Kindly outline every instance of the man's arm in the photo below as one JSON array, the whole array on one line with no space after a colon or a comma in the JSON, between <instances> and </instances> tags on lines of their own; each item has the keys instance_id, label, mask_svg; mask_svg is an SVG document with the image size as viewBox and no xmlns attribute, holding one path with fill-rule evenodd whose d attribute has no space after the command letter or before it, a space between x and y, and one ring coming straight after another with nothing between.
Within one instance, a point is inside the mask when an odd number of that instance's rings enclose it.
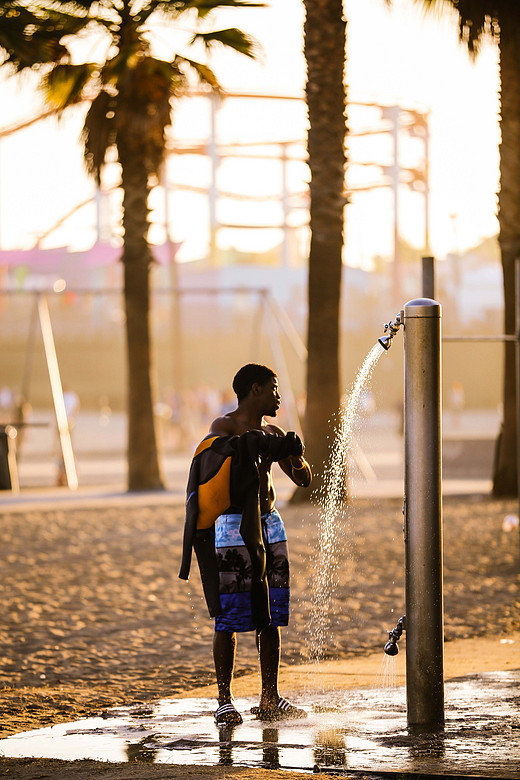
<instances>
[{"instance_id":1,"label":"man's arm","mask_svg":"<svg viewBox=\"0 0 520 780\"><path fill-rule=\"evenodd\" d=\"M312 474L310 466L303 456L290 456L289 458L279 461L279 464L283 471L289 476L293 483L300 487L307 487L310 485L312 478Z\"/></svg>"}]
</instances>

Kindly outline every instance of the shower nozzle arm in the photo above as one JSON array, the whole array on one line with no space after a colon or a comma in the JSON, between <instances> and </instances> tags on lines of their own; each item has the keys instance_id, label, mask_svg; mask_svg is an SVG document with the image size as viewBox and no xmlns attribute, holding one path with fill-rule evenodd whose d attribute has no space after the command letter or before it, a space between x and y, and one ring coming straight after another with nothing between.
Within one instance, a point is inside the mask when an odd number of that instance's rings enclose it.
<instances>
[{"instance_id":1,"label":"shower nozzle arm","mask_svg":"<svg viewBox=\"0 0 520 780\"><path fill-rule=\"evenodd\" d=\"M398 331L402 323L401 318L401 313L399 313L394 320L384 324L384 335L378 339L378 343L387 351L390 347L394 336Z\"/></svg>"}]
</instances>

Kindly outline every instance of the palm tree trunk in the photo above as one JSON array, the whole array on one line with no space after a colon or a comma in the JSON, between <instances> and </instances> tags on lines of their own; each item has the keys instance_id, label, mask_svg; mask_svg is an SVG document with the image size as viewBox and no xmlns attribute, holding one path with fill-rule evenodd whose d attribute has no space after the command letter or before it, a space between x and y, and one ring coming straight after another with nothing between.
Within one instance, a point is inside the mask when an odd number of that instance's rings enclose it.
<instances>
[{"instance_id":1,"label":"palm tree trunk","mask_svg":"<svg viewBox=\"0 0 520 780\"><path fill-rule=\"evenodd\" d=\"M119 146L119 157L122 168L123 203L124 249L122 258L124 266L124 292L126 319L128 409L128 489L134 491L163 489L163 482L159 467L153 407L151 343L150 324L150 272L152 257L146 238L148 226L148 213L147 200L149 191L147 171L140 155L135 154L131 147L128 151L120 141Z\"/></svg>"},{"instance_id":2,"label":"palm tree trunk","mask_svg":"<svg viewBox=\"0 0 520 780\"><path fill-rule=\"evenodd\" d=\"M501 170L501 182L499 200L500 244L502 259L504 299L504 332L512 335L515 331L515 260L520 257L520 51L514 25L505 23L501 26L500 43L501 107L501 143L500 148ZM517 496L517 426L515 348L514 343L506 343L505 350L503 400L503 418L501 430L496 446L493 480L493 495L498 496Z\"/></svg>"},{"instance_id":3,"label":"palm tree trunk","mask_svg":"<svg viewBox=\"0 0 520 780\"><path fill-rule=\"evenodd\" d=\"M345 114L346 99L344 79L346 32L342 0L305 0L306 15L305 28L305 54L307 62L307 78L306 93L309 119L308 152L311 175L310 191L311 195L310 218L311 235L308 286L308 332L307 403L305 421L306 456L313 467L313 485L315 493L321 489L333 435L333 426L340 404L339 322L341 291L344 215L345 137L346 133Z\"/></svg>"}]
</instances>

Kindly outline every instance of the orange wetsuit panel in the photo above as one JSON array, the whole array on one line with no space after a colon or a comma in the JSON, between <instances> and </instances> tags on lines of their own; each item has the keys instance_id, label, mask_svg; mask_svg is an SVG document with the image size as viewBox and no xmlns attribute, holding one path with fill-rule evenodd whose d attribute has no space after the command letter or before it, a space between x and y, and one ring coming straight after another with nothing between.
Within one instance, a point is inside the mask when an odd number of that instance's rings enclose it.
<instances>
[{"instance_id":1,"label":"orange wetsuit panel","mask_svg":"<svg viewBox=\"0 0 520 780\"><path fill-rule=\"evenodd\" d=\"M230 485L231 455L225 459L217 474L208 481L198 486L198 512L197 529L205 529L211 527L214 523L219 515L223 513L230 505Z\"/></svg>"}]
</instances>

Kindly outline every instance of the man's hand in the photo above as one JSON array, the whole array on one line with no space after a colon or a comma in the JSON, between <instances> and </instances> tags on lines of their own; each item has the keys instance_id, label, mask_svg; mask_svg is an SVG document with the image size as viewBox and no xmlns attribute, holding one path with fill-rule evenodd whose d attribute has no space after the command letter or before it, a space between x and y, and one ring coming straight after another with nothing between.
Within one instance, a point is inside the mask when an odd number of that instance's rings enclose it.
<instances>
[{"instance_id":1,"label":"man's hand","mask_svg":"<svg viewBox=\"0 0 520 780\"><path fill-rule=\"evenodd\" d=\"M291 441L293 452L290 457L293 458L294 456L299 457L303 456L304 448L303 442L297 434L293 431L289 431L286 435L286 439Z\"/></svg>"}]
</instances>

